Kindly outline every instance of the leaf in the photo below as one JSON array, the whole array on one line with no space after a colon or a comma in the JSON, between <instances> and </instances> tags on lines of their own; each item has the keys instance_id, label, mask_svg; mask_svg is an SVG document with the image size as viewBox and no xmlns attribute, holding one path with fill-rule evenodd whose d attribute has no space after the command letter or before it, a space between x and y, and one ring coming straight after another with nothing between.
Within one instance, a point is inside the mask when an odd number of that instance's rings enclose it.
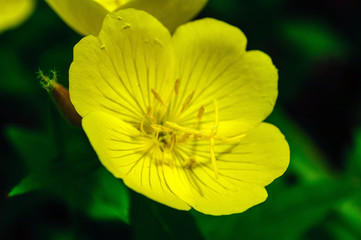
<instances>
[{"instance_id":1,"label":"leaf","mask_svg":"<svg viewBox=\"0 0 361 240\"><path fill-rule=\"evenodd\" d=\"M36 131L13 126L6 128L5 134L9 143L22 160L26 163L29 172L25 178L16 186L10 191L9 196L13 196L25 193L41 188L62 188L64 184L72 181L93 168L99 165L96 155L91 148L89 143L84 134L80 129L71 128L63 122L54 108L53 113L54 117L48 121L44 129ZM47 117L50 117L48 112Z\"/></svg>"},{"instance_id":2,"label":"leaf","mask_svg":"<svg viewBox=\"0 0 361 240\"><path fill-rule=\"evenodd\" d=\"M359 176L361 172L361 129L358 129L354 131L354 137L352 146L348 151L346 154L345 159L348 159L347 164L348 162L347 169L347 174L351 176L355 175Z\"/></svg>"},{"instance_id":3,"label":"leaf","mask_svg":"<svg viewBox=\"0 0 361 240\"><path fill-rule=\"evenodd\" d=\"M15 96L22 98L26 97L27 100L32 101L34 98L33 93L40 92L38 89L38 82L34 78L33 72L28 73L26 66L22 65L22 61L20 58L21 54L18 53L18 49L12 49L7 46L5 47L0 47L0 55L2 56L0 59L0 67L2 75L0 79L0 91L2 95Z\"/></svg>"},{"instance_id":4,"label":"leaf","mask_svg":"<svg viewBox=\"0 0 361 240\"><path fill-rule=\"evenodd\" d=\"M32 172L27 176L17 185L12 189L8 195L11 197L29 192L37 189L44 188L48 188L52 190L57 188L61 189L70 184L78 178L87 173L99 165L94 161L81 162L79 161L72 161L64 159L54 159L56 163L47 165L42 167L37 170Z\"/></svg>"},{"instance_id":5,"label":"leaf","mask_svg":"<svg viewBox=\"0 0 361 240\"><path fill-rule=\"evenodd\" d=\"M244 213L228 216L224 216L218 217L208 216L195 212L193 213L202 232L207 239L296 239L317 223L321 222L328 212L338 205L342 201L351 197L358 191L360 191L360 186L356 186L350 181L335 181L328 180L300 186L277 193L271 192L268 200L264 203L249 210Z\"/></svg>"},{"instance_id":6,"label":"leaf","mask_svg":"<svg viewBox=\"0 0 361 240\"><path fill-rule=\"evenodd\" d=\"M133 229L135 239L155 239L159 240L164 239L164 240L171 239L203 239L194 219L188 212L173 209L149 199L133 191L131 195L132 202L131 211L131 225Z\"/></svg>"},{"instance_id":7,"label":"leaf","mask_svg":"<svg viewBox=\"0 0 361 240\"><path fill-rule=\"evenodd\" d=\"M55 159L57 153L54 141L50 140L49 133L20 128L20 127L11 126L5 129L5 134L10 144L14 149L21 159L22 158L24 160L30 170L36 170L42 167L47 164L53 159Z\"/></svg>"},{"instance_id":8,"label":"leaf","mask_svg":"<svg viewBox=\"0 0 361 240\"><path fill-rule=\"evenodd\" d=\"M122 182L121 180L117 179L108 172L105 168L101 167L85 181L81 181L82 185L78 182L75 188L74 196L77 200L78 207L84 210L91 217L98 220L121 220L129 224L129 219L130 201L126 186Z\"/></svg>"},{"instance_id":9,"label":"leaf","mask_svg":"<svg viewBox=\"0 0 361 240\"><path fill-rule=\"evenodd\" d=\"M309 182L321 180L328 179L332 176L332 171L328 168L326 164L327 160L317 147L316 143L312 140L310 136L293 121L278 107L271 115L267 120L276 125L281 131L285 136L289 144L290 148L290 164L289 168L286 173L294 173L301 181L305 182Z\"/></svg>"},{"instance_id":10,"label":"leaf","mask_svg":"<svg viewBox=\"0 0 361 240\"><path fill-rule=\"evenodd\" d=\"M325 23L315 20L305 19L289 19L283 23L282 28L282 32L286 39L299 54L309 59L313 59L321 57L342 57L348 54L350 44L340 37L338 33L329 25Z\"/></svg>"}]
</instances>

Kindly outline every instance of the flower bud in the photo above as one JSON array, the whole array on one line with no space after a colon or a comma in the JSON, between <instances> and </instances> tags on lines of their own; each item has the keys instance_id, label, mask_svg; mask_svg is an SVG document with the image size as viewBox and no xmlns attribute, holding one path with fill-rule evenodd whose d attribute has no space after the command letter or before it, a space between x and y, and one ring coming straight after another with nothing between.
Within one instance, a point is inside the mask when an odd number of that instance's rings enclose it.
<instances>
[{"instance_id":1,"label":"flower bud","mask_svg":"<svg viewBox=\"0 0 361 240\"><path fill-rule=\"evenodd\" d=\"M68 90L59 84L56 80L56 72L52 70L52 75L53 75L51 79L43 74L40 70L39 73L40 82L43 88L46 89L57 106L62 115L67 119L70 124L80 127L82 118L77 112L74 107L70 100L69 94Z\"/></svg>"}]
</instances>

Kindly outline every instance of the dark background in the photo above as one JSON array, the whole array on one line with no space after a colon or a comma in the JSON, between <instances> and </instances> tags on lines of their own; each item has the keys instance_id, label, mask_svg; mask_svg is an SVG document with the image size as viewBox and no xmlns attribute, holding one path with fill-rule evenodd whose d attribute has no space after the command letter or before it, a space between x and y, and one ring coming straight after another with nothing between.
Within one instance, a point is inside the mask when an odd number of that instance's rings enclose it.
<instances>
[{"instance_id":1,"label":"dark background","mask_svg":"<svg viewBox=\"0 0 361 240\"><path fill-rule=\"evenodd\" d=\"M59 114L46 91L41 88L36 73L40 68L46 72L55 69L58 73L58 81L67 87L68 69L72 59L72 48L82 38L74 32L42 1L38 1L35 12L24 24L13 30L6 31L0 35L0 114L1 130L0 149L1 153L0 182L0 239L218 239L361 239L361 60L361 7L359 0L211 0L197 18L210 17L220 19L240 28L248 36L248 50L258 49L270 55L279 72L279 96L275 110L267 120L278 126L287 138L291 149L291 162L287 172L268 187L269 197L267 201L240 214L218 217L207 216L197 212L180 212L154 202L127 189L121 182L113 178L100 165L82 130L69 126Z\"/></svg>"}]
</instances>

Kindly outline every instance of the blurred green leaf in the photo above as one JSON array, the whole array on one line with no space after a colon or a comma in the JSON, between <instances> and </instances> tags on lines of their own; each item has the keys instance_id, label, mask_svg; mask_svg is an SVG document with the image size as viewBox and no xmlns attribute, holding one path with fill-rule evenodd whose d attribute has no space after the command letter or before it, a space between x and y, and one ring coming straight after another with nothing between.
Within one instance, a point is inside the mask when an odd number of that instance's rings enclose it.
<instances>
[{"instance_id":1,"label":"blurred green leaf","mask_svg":"<svg viewBox=\"0 0 361 240\"><path fill-rule=\"evenodd\" d=\"M97 161L91 161L91 158L96 159L94 155L89 154L89 149L87 140L82 138L79 134L69 132L69 136L66 147L62 145L59 140L55 141L56 137L50 130L46 131L36 131L24 129L16 127L8 127L5 132L9 142L20 156L26 163L30 173L16 186L10 191L9 196L13 196L25 193L36 189L48 187L52 188L61 187L64 183L68 183L91 169L98 165ZM82 144L82 140L87 144ZM83 161L82 157L86 158Z\"/></svg>"},{"instance_id":2,"label":"blurred green leaf","mask_svg":"<svg viewBox=\"0 0 361 240\"><path fill-rule=\"evenodd\" d=\"M314 19L289 19L283 22L282 27L282 34L285 38L287 42L291 44L291 47L296 48L292 50L297 51L301 57L303 56L309 59L313 59L321 57L344 57L349 51L349 43L342 39L332 26Z\"/></svg>"},{"instance_id":3,"label":"blurred green leaf","mask_svg":"<svg viewBox=\"0 0 361 240\"><path fill-rule=\"evenodd\" d=\"M357 176L361 174L361 129L356 129L354 132L353 142L345 156L345 160L346 158L348 163L347 168L347 174L351 176L355 175Z\"/></svg>"},{"instance_id":4,"label":"blurred green leaf","mask_svg":"<svg viewBox=\"0 0 361 240\"><path fill-rule=\"evenodd\" d=\"M350 232L359 239L361 239L361 227L360 229L361 223L361 192L359 193L358 193L357 197L349 200L340 205L338 209L338 213L339 221L342 225L347 226L348 231Z\"/></svg>"},{"instance_id":5,"label":"blurred green leaf","mask_svg":"<svg viewBox=\"0 0 361 240\"><path fill-rule=\"evenodd\" d=\"M305 233L308 229L321 221L327 214L331 210L335 207L342 201L351 197L358 191L360 191L360 186L354 184L350 181L322 181L320 182L299 186L276 193L270 192L269 198L266 202L243 213L229 216L213 217L194 212L197 222L207 239L295 239Z\"/></svg>"},{"instance_id":6,"label":"blurred green leaf","mask_svg":"<svg viewBox=\"0 0 361 240\"><path fill-rule=\"evenodd\" d=\"M54 163L43 166L37 170L32 172L27 176L17 185L10 191L9 196L13 196L26 193L40 188L48 188L54 190L63 188L69 184L71 184L76 178L80 178L82 174L86 174L97 166L93 161L82 162L63 159L57 158L59 159L54 159Z\"/></svg>"},{"instance_id":7,"label":"blurred green leaf","mask_svg":"<svg viewBox=\"0 0 361 240\"><path fill-rule=\"evenodd\" d=\"M267 120L277 126L285 136L289 144L290 148L290 164L289 168L286 173L292 172L296 174L301 181L310 182L318 180L327 179L331 177L332 173L326 164L326 159L324 155L320 151L317 147L316 143L289 117L278 107L273 112Z\"/></svg>"},{"instance_id":8,"label":"blurred green leaf","mask_svg":"<svg viewBox=\"0 0 361 240\"><path fill-rule=\"evenodd\" d=\"M78 207L82 209L91 217L98 220L121 220L129 224L129 219L130 201L126 186L122 182L122 181L116 178L108 172L105 168L101 167L94 173L86 177L82 181L77 183L75 187L75 191Z\"/></svg>"},{"instance_id":9,"label":"blurred green leaf","mask_svg":"<svg viewBox=\"0 0 361 240\"><path fill-rule=\"evenodd\" d=\"M203 239L194 219L189 213L190 212L176 210L151 200L144 196L134 192L132 192L131 221L131 225L133 229L135 239L155 239L159 240L178 239L182 239L186 240L193 239Z\"/></svg>"},{"instance_id":10,"label":"blurred green leaf","mask_svg":"<svg viewBox=\"0 0 361 240\"><path fill-rule=\"evenodd\" d=\"M50 138L49 133L20 128L18 127L12 126L5 129L5 135L12 146L20 158L24 160L30 170L36 170L42 167L47 164L56 157L57 153L54 141Z\"/></svg>"},{"instance_id":11,"label":"blurred green leaf","mask_svg":"<svg viewBox=\"0 0 361 240\"><path fill-rule=\"evenodd\" d=\"M352 233L348 227L348 226L336 221L327 221L329 222L325 223L326 226L330 236L332 236L332 239L337 240L356 240L360 239L360 236L357 236Z\"/></svg>"},{"instance_id":12,"label":"blurred green leaf","mask_svg":"<svg viewBox=\"0 0 361 240\"><path fill-rule=\"evenodd\" d=\"M2 94L6 94L10 96L15 95L19 97L24 95L29 97L33 93L37 92L38 83L33 73L28 73L27 68L23 65L19 54L14 54L15 49L12 49L7 46L5 47L0 47L0 67L1 71L0 76L0 91ZM35 68L34 72L37 70ZM30 100L32 98L27 98Z\"/></svg>"},{"instance_id":13,"label":"blurred green leaf","mask_svg":"<svg viewBox=\"0 0 361 240\"><path fill-rule=\"evenodd\" d=\"M20 155L29 165L30 173L17 185L10 191L9 196L14 196L32 191L37 189L44 188L58 195L72 206L82 210L91 217L98 220L121 220L125 222L129 222L129 197L126 188L122 182L114 177L102 167L96 171L93 171L100 165L94 152L90 147L87 139L75 129L59 125L58 127L65 130L66 139L65 143L61 140L62 136L56 136L59 138L56 143L54 142L55 136L49 132L39 132L13 127L7 129L6 134L10 142ZM70 195L64 194L70 192Z\"/></svg>"}]
</instances>

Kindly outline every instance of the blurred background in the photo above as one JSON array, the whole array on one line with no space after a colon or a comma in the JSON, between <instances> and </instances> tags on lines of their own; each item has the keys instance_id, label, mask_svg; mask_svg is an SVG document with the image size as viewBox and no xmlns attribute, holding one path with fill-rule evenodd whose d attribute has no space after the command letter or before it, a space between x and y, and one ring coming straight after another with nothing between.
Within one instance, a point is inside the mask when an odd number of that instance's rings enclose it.
<instances>
[{"instance_id":1,"label":"blurred background","mask_svg":"<svg viewBox=\"0 0 361 240\"><path fill-rule=\"evenodd\" d=\"M275 110L267 120L279 127L288 140L291 150L291 162L287 172L267 187L269 195L267 201L240 214L218 217L207 216L195 211L185 212L174 210L147 199L125 187L121 181L115 179L102 167L82 130L71 126L62 118L45 90L40 87L36 72L40 69L46 71L57 70L59 83L68 86L68 71L72 58L72 48L82 38L66 25L44 2L39 0L32 16L22 25L0 34L0 116L1 128L0 149L1 153L0 182L0 239L270 239L361 239L361 43L361 8L359 0L211 0L197 18L210 17L220 19L240 28L248 36L248 50L259 49L269 54L279 70L279 96Z\"/></svg>"}]
</instances>

